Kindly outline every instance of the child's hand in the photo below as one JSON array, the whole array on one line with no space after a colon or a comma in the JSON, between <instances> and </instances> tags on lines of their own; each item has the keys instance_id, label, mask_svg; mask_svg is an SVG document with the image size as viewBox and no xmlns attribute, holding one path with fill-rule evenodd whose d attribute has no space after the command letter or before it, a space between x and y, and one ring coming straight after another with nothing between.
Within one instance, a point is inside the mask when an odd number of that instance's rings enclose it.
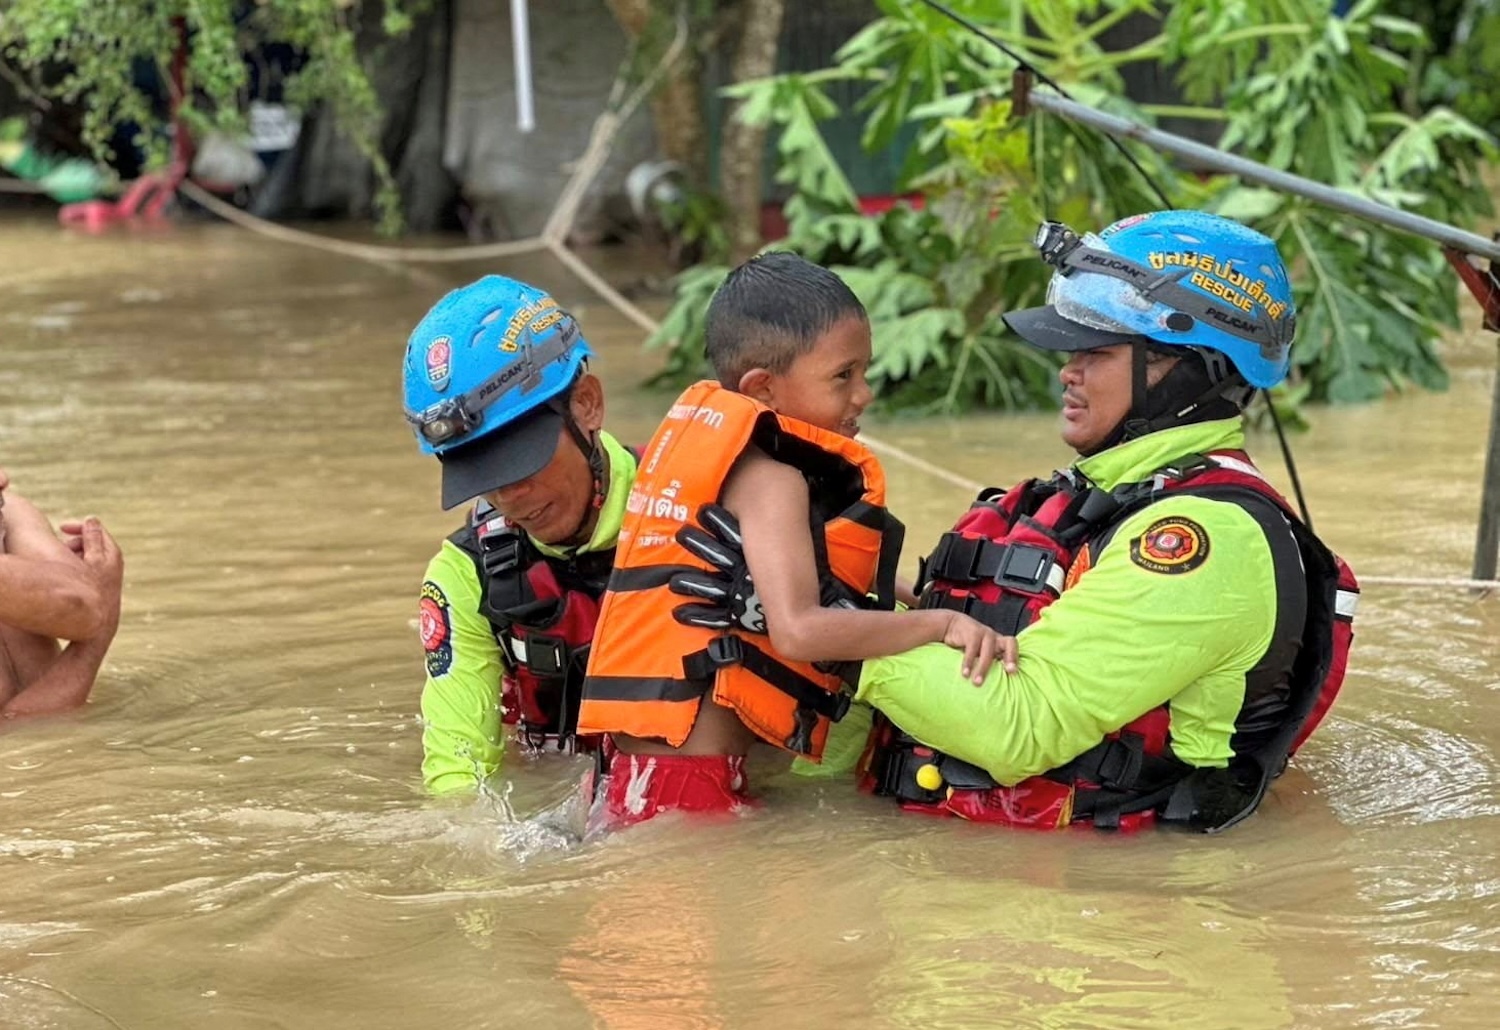
<instances>
[{"instance_id":1,"label":"child's hand","mask_svg":"<svg viewBox=\"0 0 1500 1030\"><path fill-rule=\"evenodd\" d=\"M1017 672L1017 650L1015 638L1002 635L969 616L952 611L942 641L945 644L963 652L962 675L971 679L975 685L982 685L995 658L1000 656L1006 673Z\"/></svg>"}]
</instances>

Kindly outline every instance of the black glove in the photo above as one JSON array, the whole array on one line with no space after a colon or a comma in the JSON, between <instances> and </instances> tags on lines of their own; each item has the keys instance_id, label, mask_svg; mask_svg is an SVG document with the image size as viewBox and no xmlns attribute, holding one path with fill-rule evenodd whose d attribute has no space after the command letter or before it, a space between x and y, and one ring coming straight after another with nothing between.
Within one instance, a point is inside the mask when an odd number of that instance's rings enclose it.
<instances>
[{"instance_id":1,"label":"black glove","mask_svg":"<svg viewBox=\"0 0 1500 1030\"><path fill-rule=\"evenodd\" d=\"M712 603L684 603L673 609L673 617L682 624L701 628L720 629L736 628L759 634L766 634L764 614L743 555L743 542L737 520L726 509L707 503L697 511L697 522L708 531L690 523L676 533L676 542L718 571L684 572L673 575L668 583L670 592Z\"/></svg>"}]
</instances>

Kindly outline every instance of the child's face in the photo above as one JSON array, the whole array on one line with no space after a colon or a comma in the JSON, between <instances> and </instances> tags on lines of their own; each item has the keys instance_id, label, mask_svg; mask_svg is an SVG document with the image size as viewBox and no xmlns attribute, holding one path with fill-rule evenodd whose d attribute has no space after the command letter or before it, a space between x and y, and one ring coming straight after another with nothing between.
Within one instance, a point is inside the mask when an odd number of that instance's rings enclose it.
<instances>
[{"instance_id":1,"label":"child's face","mask_svg":"<svg viewBox=\"0 0 1500 1030\"><path fill-rule=\"evenodd\" d=\"M769 376L766 404L779 413L852 438L859 432L858 418L873 397L865 376L871 359L872 347L870 325L864 317L852 316L838 322L817 339L811 349L796 358L786 372Z\"/></svg>"}]
</instances>

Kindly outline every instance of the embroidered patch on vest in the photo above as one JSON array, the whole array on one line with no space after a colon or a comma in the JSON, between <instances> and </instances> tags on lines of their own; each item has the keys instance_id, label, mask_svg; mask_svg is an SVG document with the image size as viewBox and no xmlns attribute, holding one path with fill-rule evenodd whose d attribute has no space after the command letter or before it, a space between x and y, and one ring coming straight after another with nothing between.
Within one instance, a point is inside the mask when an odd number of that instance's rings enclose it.
<instances>
[{"instance_id":1,"label":"embroidered patch on vest","mask_svg":"<svg viewBox=\"0 0 1500 1030\"><path fill-rule=\"evenodd\" d=\"M1169 517L1154 522L1142 533L1131 540L1129 548L1131 561L1153 573L1176 574L1192 571L1203 564L1209 553L1209 539L1204 529L1194 521L1180 517Z\"/></svg>"},{"instance_id":2,"label":"embroidered patch on vest","mask_svg":"<svg viewBox=\"0 0 1500 1030\"><path fill-rule=\"evenodd\" d=\"M422 583L419 605L419 634L424 651L427 674L436 679L448 673L452 665L451 626L449 614L450 605L442 589L435 583L429 580Z\"/></svg>"},{"instance_id":3,"label":"embroidered patch on vest","mask_svg":"<svg viewBox=\"0 0 1500 1030\"><path fill-rule=\"evenodd\" d=\"M1065 591L1073 588L1084 573L1091 569L1093 562L1092 546L1085 544L1078 552L1073 562L1068 568L1065 579L1064 586Z\"/></svg>"}]
</instances>

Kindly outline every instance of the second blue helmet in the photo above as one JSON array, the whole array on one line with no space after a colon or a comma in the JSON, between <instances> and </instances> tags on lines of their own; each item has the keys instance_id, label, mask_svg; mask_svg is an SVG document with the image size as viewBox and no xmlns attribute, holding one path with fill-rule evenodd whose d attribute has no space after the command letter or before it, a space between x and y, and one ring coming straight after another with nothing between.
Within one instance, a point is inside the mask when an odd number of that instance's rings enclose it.
<instances>
[{"instance_id":1,"label":"second blue helmet","mask_svg":"<svg viewBox=\"0 0 1500 1030\"><path fill-rule=\"evenodd\" d=\"M568 389L592 354L575 320L550 295L522 282L491 274L442 298L413 329L407 343L403 369L403 407L423 453L438 454L474 441L525 416Z\"/></svg>"},{"instance_id":2,"label":"second blue helmet","mask_svg":"<svg viewBox=\"0 0 1500 1030\"><path fill-rule=\"evenodd\" d=\"M1102 346L1122 336L1143 336L1158 344L1218 351L1255 387L1272 387L1287 375L1295 322L1292 289L1284 263L1272 239L1228 218L1200 212L1168 210L1121 219L1098 234L1079 236L1057 222L1044 224L1036 241L1044 259L1058 269L1049 286L1046 308L1008 314L1005 321L1036 345L1060 351Z\"/></svg>"}]
</instances>

